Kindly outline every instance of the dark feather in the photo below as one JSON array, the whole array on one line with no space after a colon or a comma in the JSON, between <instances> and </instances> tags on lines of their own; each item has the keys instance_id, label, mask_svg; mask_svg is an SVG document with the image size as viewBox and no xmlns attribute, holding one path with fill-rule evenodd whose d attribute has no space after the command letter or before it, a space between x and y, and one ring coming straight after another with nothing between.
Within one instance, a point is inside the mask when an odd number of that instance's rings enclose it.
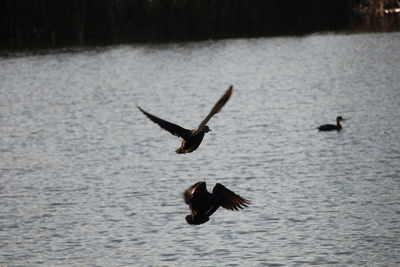
<instances>
[{"instance_id":1,"label":"dark feather","mask_svg":"<svg viewBox=\"0 0 400 267\"><path fill-rule=\"evenodd\" d=\"M342 126L341 126L340 122L344 120L342 116L338 116L336 119L336 125L332 124L328 124L322 125L317 128L320 131L332 131L337 130L335 131L340 131L342 130Z\"/></svg>"},{"instance_id":2,"label":"dark feather","mask_svg":"<svg viewBox=\"0 0 400 267\"><path fill-rule=\"evenodd\" d=\"M184 199L186 204L190 204L192 200L194 193L196 192L197 195L202 191L206 190L206 183L204 182L197 182L186 190L185 189L184 195ZM200 186L201 184L205 184L202 187L203 190L200 190Z\"/></svg>"},{"instance_id":3,"label":"dark feather","mask_svg":"<svg viewBox=\"0 0 400 267\"><path fill-rule=\"evenodd\" d=\"M137 106L140 111L145 115L152 121L157 124L163 129L178 137L180 137L186 140L191 136L192 131L184 128L176 124L166 121L155 116L149 113L144 110L139 106Z\"/></svg>"},{"instance_id":4,"label":"dark feather","mask_svg":"<svg viewBox=\"0 0 400 267\"><path fill-rule=\"evenodd\" d=\"M318 129L320 131L326 131L337 130L339 129L337 125L330 124L326 124L326 125L319 126Z\"/></svg>"},{"instance_id":5,"label":"dark feather","mask_svg":"<svg viewBox=\"0 0 400 267\"><path fill-rule=\"evenodd\" d=\"M250 203L249 201L236 194L232 191L228 189L224 186L221 184L217 183L214 188L213 190L213 194L220 194L222 195L221 206L226 209L231 210L238 210L248 206Z\"/></svg>"},{"instance_id":6,"label":"dark feather","mask_svg":"<svg viewBox=\"0 0 400 267\"><path fill-rule=\"evenodd\" d=\"M228 189L221 184L217 183L214 188L212 193L209 193L206 188L206 182L198 182L193 185L186 190L183 195L184 197L185 203L189 205L191 212L192 213L186 216L186 221L190 224L196 225L204 223L208 221L210 216L221 206L229 210L237 210L245 208L243 207L248 207L249 201L236 194L232 191Z\"/></svg>"},{"instance_id":7,"label":"dark feather","mask_svg":"<svg viewBox=\"0 0 400 267\"><path fill-rule=\"evenodd\" d=\"M198 128L193 130L186 129L176 124L166 121L155 116L145 111L141 107L137 106L140 111L151 120L165 130L176 136L183 138L181 145L178 149L175 150L176 153L181 154L190 153L196 150L200 145L206 133L211 131L209 127L205 124L211 119L211 117L215 114L220 111L229 99L231 95L233 90L233 86L230 86L228 90L225 93L214 106L213 108L204 120L200 124Z\"/></svg>"},{"instance_id":8,"label":"dark feather","mask_svg":"<svg viewBox=\"0 0 400 267\"><path fill-rule=\"evenodd\" d=\"M232 94L233 90L233 86L231 85L224 94L217 102L206 117L199 125L195 132L196 134L199 130L200 132L207 123L214 115L222 110L222 108L227 102L230 98Z\"/></svg>"}]
</instances>

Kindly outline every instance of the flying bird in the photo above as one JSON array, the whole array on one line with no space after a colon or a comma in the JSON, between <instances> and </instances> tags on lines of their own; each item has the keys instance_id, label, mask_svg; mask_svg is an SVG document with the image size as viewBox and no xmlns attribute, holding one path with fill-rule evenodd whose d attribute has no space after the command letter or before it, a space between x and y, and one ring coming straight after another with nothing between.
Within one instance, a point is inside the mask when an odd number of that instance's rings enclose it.
<instances>
[{"instance_id":1,"label":"flying bird","mask_svg":"<svg viewBox=\"0 0 400 267\"><path fill-rule=\"evenodd\" d=\"M336 125L332 124L328 124L319 126L317 129L320 131L334 131L334 130L338 131L342 130L342 126L341 126L340 122L346 120L341 117L343 116L338 116L336 119Z\"/></svg>"},{"instance_id":2,"label":"flying bird","mask_svg":"<svg viewBox=\"0 0 400 267\"><path fill-rule=\"evenodd\" d=\"M182 127L178 125L167 121L157 117L147 112L137 105L138 109L152 121L157 124L163 129L169 132L174 135L183 139L181 145L175 152L179 154L191 153L197 149L201 143L203 139L205 134L212 130L206 125L213 115L221 111L222 107L224 106L231 96L233 90L233 86L230 86L224 94L218 101L214 106L209 113L203 120L196 129L190 130Z\"/></svg>"},{"instance_id":3,"label":"flying bird","mask_svg":"<svg viewBox=\"0 0 400 267\"><path fill-rule=\"evenodd\" d=\"M183 194L184 200L186 204L188 204L191 210L191 214L186 216L186 220L188 224L197 225L202 224L208 221L210 216L221 206L224 208L232 211L242 209L250 204L250 201L243 198L219 183L214 186L212 193L208 193L206 186L206 182L197 182L186 190Z\"/></svg>"}]
</instances>

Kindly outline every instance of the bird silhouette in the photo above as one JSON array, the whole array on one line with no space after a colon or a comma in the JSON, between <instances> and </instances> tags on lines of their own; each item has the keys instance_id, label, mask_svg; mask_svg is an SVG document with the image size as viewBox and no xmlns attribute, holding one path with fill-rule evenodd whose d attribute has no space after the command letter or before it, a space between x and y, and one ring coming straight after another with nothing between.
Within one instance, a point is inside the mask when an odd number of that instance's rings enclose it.
<instances>
[{"instance_id":1,"label":"bird silhouette","mask_svg":"<svg viewBox=\"0 0 400 267\"><path fill-rule=\"evenodd\" d=\"M188 224L197 225L202 224L208 221L210 216L220 207L230 210L237 210L245 208L243 207L248 207L249 201L236 194L218 182L214 187L212 193L208 193L206 186L206 182L197 182L186 190L183 194L184 200L186 204L188 204L191 210L191 214L186 216L186 220Z\"/></svg>"},{"instance_id":2,"label":"bird silhouette","mask_svg":"<svg viewBox=\"0 0 400 267\"><path fill-rule=\"evenodd\" d=\"M203 120L196 129L192 130L186 129L176 124L167 121L157 117L147 112L137 105L138 109L152 121L157 124L163 129L169 132L174 135L183 139L181 145L175 152L179 154L191 153L197 149L201 143L203 139L205 134L212 130L206 125L211 118L217 113L221 111L222 107L224 106L231 96L233 89L231 85L221 98L217 102L209 113Z\"/></svg>"},{"instance_id":3,"label":"bird silhouette","mask_svg":"<svg viewBox=\"0 0 400 267\"><path fill-rule=\"evenodd\" d=\"M336 125L332 124L328 124L319 126L317 129L320 131L334 131L334 130L338 131L342 130L342 127L340 123L341 121L345 121L344 120L341 115L336 118Z\"/></svg>"}]
</instances>

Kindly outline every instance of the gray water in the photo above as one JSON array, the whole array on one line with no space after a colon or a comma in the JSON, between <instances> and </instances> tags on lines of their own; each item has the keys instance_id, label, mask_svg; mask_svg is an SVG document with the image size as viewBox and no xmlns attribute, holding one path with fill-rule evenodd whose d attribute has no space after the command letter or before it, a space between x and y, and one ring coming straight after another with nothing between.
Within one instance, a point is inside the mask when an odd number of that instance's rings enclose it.
<instances>
[{"instance_id":1,"label":"gray water","mask_svg":"<svg viewBox=\"0 0 400 267\"><path fill-rule=\"evenodd\" d=\"M0 59L0 266L345 266L399 266L400 259L400 33L356 35L315 35L299 37L224 40L181 44L121 46L73 51L57 51L43 55L20 55ZM220 208L205 225L193 226L184 222L189 209L182 199L182 192L197 181L206 181L210 191L217 181L251 201L249 208L234 212ZM179 139L162 130L137 110L137 104L154 114L188 128L195 128L231 83L235 88L231 101L208 124L213 131L207 134L200 148L192 154L178 155L173 151L181 144ZM347 119L342 132L319 133L315 128L321 124L334 123L338 114Z\"/></svg>"}]
</instances>

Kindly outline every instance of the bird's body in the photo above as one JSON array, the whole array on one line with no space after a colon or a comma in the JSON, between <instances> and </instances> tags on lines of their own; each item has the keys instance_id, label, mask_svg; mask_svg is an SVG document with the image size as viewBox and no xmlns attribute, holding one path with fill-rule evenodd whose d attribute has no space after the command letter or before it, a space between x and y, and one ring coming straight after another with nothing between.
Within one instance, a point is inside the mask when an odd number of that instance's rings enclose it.
<instances>
[{"instance_id":1,"label":"bird's body","mask_svg":"<svg viewBox=\"0 0 400 267\"><path fill-rule=\"evenodd\" d=\"M319 126L317 129L320 131L341 131L342 129L340 122L345 120L340 116L339 115L336 119L336 125L332 124L328 124Z\"/></svg>"},{"instance_id":2,"label":"bird's body","mask_svg":"<svg viewBox=\"0 0 400 267\"><path fill-rule=\"evenodd\" d=\"M181 154L190 153L194 151L198 148L202 141L204 137L205 133L211 131L206 124L212 117L214 115L219 112L229 99L231 95L233 90L233 86L230 86L223 96L222 96L209 113L196 129L192 130L186 129L176 124L166 121L151 114L147 112L138 106L138 109L151 120L165 130L176 136L181 137L183 140L180 147L176 151L176 153Z\"/></svg>"},{"instance_id":3,"label":"bird's body","mask_svg":"<svg viewBox=\"0 0 400 267\"><path fill-rule=\"evenodd\" d=\"M231 210L238 210L248 206L250 203L249 201L236 194L221 184L217 183L214 187L212 193L208 192L206 186L206 182L198 182L193 185L187 189L184 193L184 199L186 204L188 204L191 210L191 214L187 215L186 218L187 223L190 224L197 225L202 224L208 221L210 216L220 207Z\"/></svg>"},{"instance_id":4,"label":"bird's body","mask_svg":"<svg viewBox=\"0 0 400 267\"><path fill-rule=\"evenodd\" d=\"M194 133L192 132L191 136L187 139L183 139L180 147L176 150L175 151L176 153L181 154L190 153L197 149L201 143L205 135L205 133L204 131L200 131L202 132Z\"/></svg>"}]
</instances>

